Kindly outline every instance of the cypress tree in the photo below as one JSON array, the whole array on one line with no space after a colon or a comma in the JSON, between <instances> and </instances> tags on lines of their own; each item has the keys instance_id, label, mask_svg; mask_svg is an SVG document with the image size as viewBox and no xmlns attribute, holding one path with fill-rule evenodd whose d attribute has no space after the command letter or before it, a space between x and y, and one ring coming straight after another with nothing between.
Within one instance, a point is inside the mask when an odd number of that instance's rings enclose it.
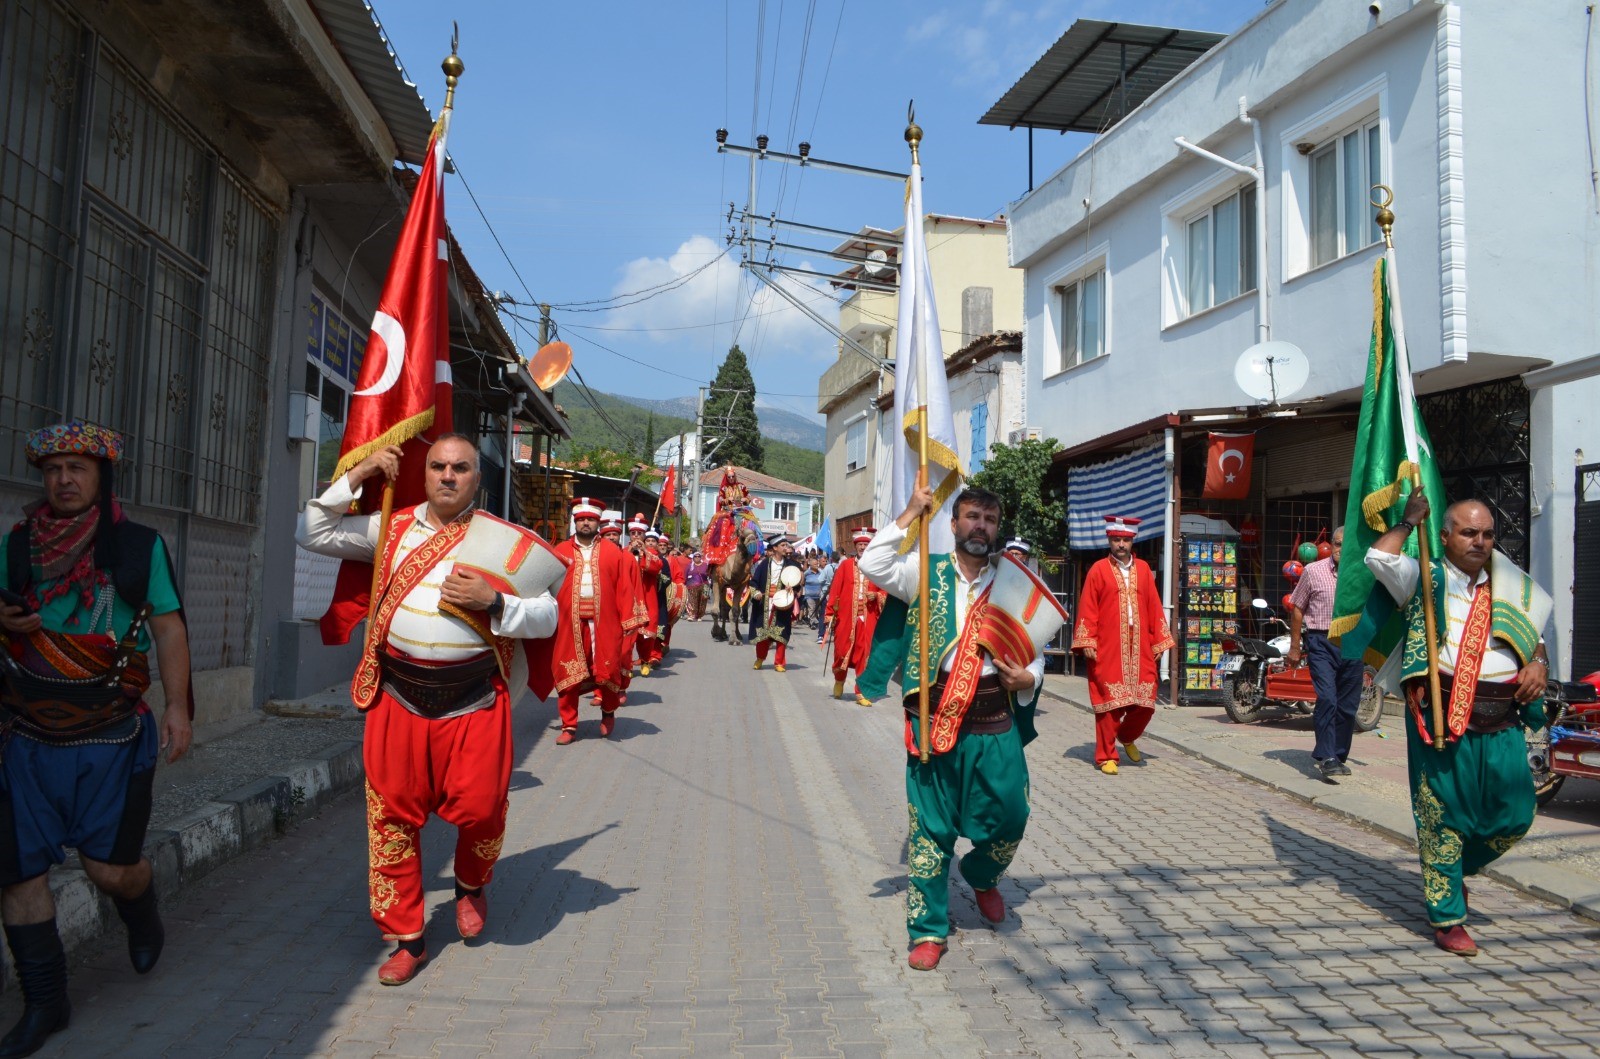
<instances>
[{"instance_id":1,"label":"cypress tree","mask_svg":"<svg viewBox=\"0 0 1600 1059\"><path fill-rule=\"evenodd\" d=\"M736 464L756 471L764 471L764 451L755 404L755 387L745 355L736 343L730 350L719 368L705 403L703 430L708 439L725 438L715 450L713 460L716 465Z\"/></svg>"}]
</instances>

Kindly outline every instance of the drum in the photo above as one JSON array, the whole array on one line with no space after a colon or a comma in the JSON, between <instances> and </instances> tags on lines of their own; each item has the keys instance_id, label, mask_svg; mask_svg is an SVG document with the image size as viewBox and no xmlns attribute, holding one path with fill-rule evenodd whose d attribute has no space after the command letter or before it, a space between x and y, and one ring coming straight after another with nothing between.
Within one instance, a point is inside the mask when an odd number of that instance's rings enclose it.
<instances>
[{"instance_id":1,"label":"drum","mask_svg":"<svg viewBox=\"0 0 1600 1059\"><path fill-rule=\"evenodd\" d=\"M773 593L771 602L774 611L784 611L792 608L795 602L795 594L793 589L789 587L781 587Z\"/></svg>"},{"instance_id":2,"label":"drum","mask_svg":"<svg viewBox=\"0 0 1600 1059\"><path fill-rule=\"evenodd\" d=\"M977 642L995 658L1026 667L1069 621L1067 612L1048 587L1016 557L1002 552L998 558L993 581L985 597L986 604L979 619Z\"/></svg>"},{"instance_id":3,"label":"drum","mask_svg":"<svg viewBox=\"0 0 1600 1059\"><path fill-rule=\"evenodd\" d=\"M556 553L550 544L533 531L481 511L475 511L455 557L455 568L471 570L483 576L498 593L526 598L556 590L564 579L569 561Z\"/></svg>"},{"instance_id":4,"label":"drum","mask_svg":"<svg viewBox=\"0 0 1600 1059\"><path fill-rule=\"evenodd\" d=\"M780 584L785 588L789 589L792 597L793 590L799 588L803 583L804 573L801 567L795 566L784 566L781 571L779 577Z\"/></svg>"}]
</instances>

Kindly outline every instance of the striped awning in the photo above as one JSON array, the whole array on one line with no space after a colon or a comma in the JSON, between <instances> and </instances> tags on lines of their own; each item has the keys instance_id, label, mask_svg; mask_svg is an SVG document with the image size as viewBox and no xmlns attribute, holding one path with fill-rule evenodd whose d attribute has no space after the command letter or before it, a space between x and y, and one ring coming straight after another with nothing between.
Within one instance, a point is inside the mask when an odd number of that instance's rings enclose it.
<instances>
[{"instance_id":1,"label":"striped awning","mask_svg":"<svg viewBox=\"0 0 1600 1059\"><path fill-rule=\"evenodd\" d=\"M1068 504L1069 548L1100 551L1106 548L1105 516L1112 515L1143 519L1134 541L1160 538L1164 531L1163 507L1166 490L1164 446L1157 444L1095 465L1068 469Z\"/></svg>"}]
</instances>

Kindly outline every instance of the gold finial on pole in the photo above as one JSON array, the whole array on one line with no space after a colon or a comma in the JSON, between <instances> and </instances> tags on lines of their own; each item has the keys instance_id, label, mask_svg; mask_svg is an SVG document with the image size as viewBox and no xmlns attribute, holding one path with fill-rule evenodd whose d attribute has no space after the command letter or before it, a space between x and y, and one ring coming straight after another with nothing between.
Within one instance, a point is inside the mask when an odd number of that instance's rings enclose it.
<instances>
[{"instance_id":1,"label":"gold finial on pole","mask_svg":"<svg viewBox=\"0 0 1600 1059\"><path fill-rule=\"evenodd\" d=\"M451 54L441 62L441 68L446 76L447 91L443 109L448 110L453 109L453 99L458 82L465 69L464 63L457 53L459 41L459 24L452 22Z\"/></svg>"},{"instance_id":2,"label":"gold finial on pole","mask_svg":"<svg viewBox=\"0 0 1600 1059\"><path fill-rule=\"evenodd\" d=\"M1386 185L1375 184L1372 189L1374 193L1369 201L1377 208L1376 221L1380 227L1387 249L1393 249L1392 232L1395 216L1390 207L1393 201L1393 191ZM1382 197L1380 202L1379 196L1380 192Z\"/></svg>"},{"instance_id":3,"label":"gold finial on pole","mask_svg":"<svg viewBox=\"0 0 1600 1059\"><path fill-rule=\"evenodd\" d=\"M908 103L908 124L904 134L904 138L910 146L913 164L919 164L919 145L922 138L923 132L920 126L916 124L914 116L914 99Z\"/></svg>"}]
</instances>

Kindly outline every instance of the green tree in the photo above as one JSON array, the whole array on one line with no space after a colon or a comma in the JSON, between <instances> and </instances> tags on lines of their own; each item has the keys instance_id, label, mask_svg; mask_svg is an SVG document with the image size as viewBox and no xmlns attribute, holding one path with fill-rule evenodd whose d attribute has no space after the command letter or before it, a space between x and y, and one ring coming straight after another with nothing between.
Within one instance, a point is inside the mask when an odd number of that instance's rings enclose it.
<instances>
[{"instance_id":1,"label":"green tree","mask_svg":"<svg viewBox=\"0 0 1600 1059\"><path fill-rule=\"evenodd\" d=\"M1051 468L1053 454L1061 448L1056 438L1028 440L1013 446L997 443L992 447L982 471L971 477L970 484L986 489L1001 497L1004 505L1001 530L1005 536L1019 535L1032 541L1037 555L1061 554L1066 537L1066 505L1059 493L1045 493L1044 482Z\"/></svg>"},{"instance_id":2,"label":"green tree","mask_svg":"<svg viewBox=\"0 0 1600 1059\"><path fill-rule=\"evenodd\" d=\"M646 430L644 437L644 447L640 459L647 464L654 464L656 445L654 413L652 409L648 415Z\"/></svg>"},{"instance_id":3,"label":"green tree","mask_svg":"<svg viewBox=\"0 0 1600 1059\"><path fill-rule=\"evenodd\" d=\"M568 466L604 476L627 479L631 474L638 463L629 455L606 448L597 446L588 448L575 449L563 457L563 463Z\"/></svg>"},{"instance_id":4,"label":"green tree","mask_svg":"<svg viewBox=\"0 0 1600 1059\"><path fill-rule=\"evenodd\" d=\"M709 439L723 438L712 459L719 465L735 464L757 471L765 471L765 452L754 403L755 385L745 356L737 344L731 348L713 380L704 408L704 431Z\"/></svg>"}]
</instances>

